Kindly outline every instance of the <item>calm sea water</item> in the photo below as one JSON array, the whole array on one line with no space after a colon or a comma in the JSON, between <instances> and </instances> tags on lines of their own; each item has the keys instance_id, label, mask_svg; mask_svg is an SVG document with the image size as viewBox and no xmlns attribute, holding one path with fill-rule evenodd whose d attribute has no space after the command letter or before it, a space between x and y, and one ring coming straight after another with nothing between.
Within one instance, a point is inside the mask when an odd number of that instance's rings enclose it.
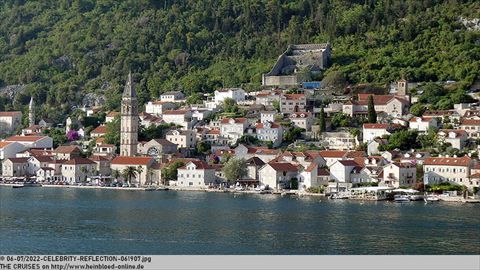
<instances>
[{"instance_id":1,"label":"calm sea water","mask_svg":"<svg viewBox=\"0 0 480 270\"><path fill-rule=\"evenodd\" d=\"M422 201L403 204L384 202L332 201L321 198L284 198L272 195L238 195L222 193L184 192L165 191L161 192L141 192L106 190L31 188L16 189L0 187L0 254L160 254L480 254L480 205L439 203L425 205Z\"/></svg>"}]
</instances>

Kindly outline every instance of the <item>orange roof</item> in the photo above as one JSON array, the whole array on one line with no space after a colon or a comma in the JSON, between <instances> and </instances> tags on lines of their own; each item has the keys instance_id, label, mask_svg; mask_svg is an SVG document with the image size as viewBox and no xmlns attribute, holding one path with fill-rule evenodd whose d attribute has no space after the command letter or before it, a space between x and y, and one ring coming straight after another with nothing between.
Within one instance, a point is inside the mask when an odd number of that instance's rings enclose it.
<instances>
[{"instance_id":1,"label":"orange roof","mask_svg":"<svg viewBox=\"0 0 480 270\"><path fill-rule=\"evenodd\" d=\"M200 160L191 160L188 162L183 166L178 169L186 169L186 167L189 163L193 163L196 167L196 169L213 169L213 167L204 162Z\"/></svg>"},{"instance_id":2,"label":"orange roof","mask_svg":"<svg viewBox=\"0 0 480 270\"><path fill-rule=\"evenodd\" d=\"M169 110L162 113L164 115L183 115L190 111L188 110Z\"/></svg>"},{"instance_id":3,"label":"orange roof","mask_svg":"<svg viewBox=\"0 0 480 270\"><path fill-rule=\"evenodd\" d=\"M431 165L452 166L467 166L470 164L471 160L468 156L463 156L465 157L456 157L458 158L452 157L429 157L424 160L424 165Z\"/></svg>"},{"instance_id":4,"label":"orange roof","mask_svg":"<svg viewBox=\"0 0 480 270\"><path fill-rule=\"evenodd\" d=\"M23 114L19 111L3 111L1 112L0 113L0 117L10 117L19 115Z\"/></svg>"},{"instance_id":5,"label":"orange roof","mask_svg":"<svg viewBox=\"0 0 480 270\"><path fill-rule=\"evenodd\" d=\"M480 125L480 119L476 120L478 119L461 119L461 125L476 125L474 126Z\"/></svg>"},{"instance_id":6,"label":"orange roof","mask_svg":"<svg viewBox=\"0 0 480 270\"><path fill-rule=\"evenodd\" d=\"M154 158L148 157L136 157L122 156L118 156L112 160L111 164L122 165L146 165L150 163L153 159Z\"/></svg>"},{"instance_id":7,"label":"orange roof","mask_svg":"<svg viewBox=\"0 0 480 270\"><path fill-rule=\"evenodd\" d=\"M270 122L271 126L270 124L270 128L279 128L280 126L280 125L276 123ZM261 129L264 128L264 123L257 123L256 126L257 129Z\"/></svg>"},{"instance_id":8,"label":"orange roof","mask_svg":"<svg viewBox=\"0 0 480 270\"><path fill-rule=\"evenodd\" d=\"M87 158L80 157L76 157L76 158L71 159L67 161L64 163L62 164L69 165L73 165L90 164L95 164L95 162Z\"/></svg>"},{"instance_id":9,"label":"orange roof","mask_svg":"<svg viewBox=\"0 0 480 270\"><path fill-rule=\"evenodd\" d=\"M317 164L312 162L306 169L307 172L311 172L315 170L316 168L318 172L318 166Z\"/></svg>"},{"instance_id":10,"label":"orange roof","mask_svg":"<svg viewBox=\"0 0 480 270\"><path fill-rule=\"evenodd\" d=\"M320 151L320 156L324 157L325 158L341 158L345 156L347 152L348 151L336 150L324 150Z\"/></svg>"},{"instance_id":11,"label":"orange roof","mask_svg":"<svg viewBox=\"0 0 480 270\"><path fill-rule=\"evenodd\" d=\"M64 153L69 154L75 152L80 152L80 150L77 146L73 145L66 145L64 146L58 146L54 151L54 153Z\"/></svg>"},{"instance_id":12,"label":"orange roof","mask_svg":"<svg viewBox=\"0 0 480 270\"><path fill-rule=\"evenodd\" d=\"M364 94L358 94L358 101L351 101L352 104L359 105L368 105L368 102L369 96L373 96L373 101L375 105L384 105L388 104L391 100L396 99L403 103L407 103L409 102L402 97L401 97L393 95L384 95Z\"/></svg>"},{"instance_id":13,"label":"orange roof","mask_svg":"<svg viewBox=\"0 0 480 270\"><path fill-rule=\"evenodd\" d=\"M244 123L248 120L245 118L225 118L221 120L221 123L224 124L228 124L231 119L235 120L234 121L234 123Z\"/></svg>"},{"instance_id":14,"label":"orange roof","mask_svg":"<svg viewBox=\"0 0 480 270\"><path fill-rule=\"evenodd\" d=\"M289 163L273 162L269 163L268 164L276 171L298 171L298 167L293 164Z\"/></svg>"},{"instance_id":15,"label":"orange roof","mask_svg":"<svg viewBox=\"0 0 480 270\"><path fill-rule=\"evenodd\" d=\"M283 98L284 97L288 100L298 99L302 99L306 97L305 96L304 94L283 94Z\"/></svg>"},{"instance_id":16,"label":"orange roof","mask_svg":"<svg viewBox=\"0 0 480 270\"><path fill-rule=\"evenodd\" d=\"M364 125L363 123L363 128L370 129L386 129L388 128L388 124L379 124L365 123Z\"/></svg>"},{"instance_id":17,"label":"orange roof","mask_svg":"<svg viewBox=\"0 0 480 270\"><path fill-rule=\"evenodd\" d=\"M12 142L12 141L27 142L35 142L39 140L48 137L46 136L24 136L14 135L16 136L12 136L5 139L5 141Z\"/></svg>"},{"instance_id":18,"label":"orange roof","mask_svg":"<svg viewBox=\"0 0 480 270\"><path fill-rule=\"evenodd\" d=\"M220 130L210 130L206 133L209 134L220 134Z\"/></svg>"},{"instance_id":19,"label":"orange roof","mask_svg":"<svg viewBox=\"0 0 480 270\"><path fill-rule=\"evenodd\" d=\"M0 142L0 148L4 148L4 147L9 145L13 142Z\"/></svg>"},{"instance_id":20,"label":"orange roof","mask_svg":"<svg viewBox=\"0 0 480 270\"><path fill-rule=\"evenodd\" d=\"M112 112L110 112L105 116L108 117L114 117L121 114L119 113L121 112L110 111Z\"/></svg>"},{"instance_id":21,"label":"orange roof","mask_svg":"<svg viewBox=\"0 0 480 270\"><path fill-rule=\"evenodd\" d=\"M101 125L99 126L93 130L92 129L91 134L93 133L96 134L106 134L107 130L107 129L106 125Z\"/></svg>"},{"instance_id":22,"label":"orange roof","mask_svg":"<svg viewBox=\"0 0 480 270\"><path fill-rule=\"evenodd\" d=\"M420 121L423 122L428 122L432 121L433 118L429 117L413 117L408 121L411 122L416 122Z\"/></svg>"},{"instance_id":23,"label":"orange roof","mask_svg":"<svg viewBox=\"0 0 480 270\"><path fill-rule=\"evenodd\" d=\"M305 118L310 116L310 112L295 112L289 115L291 116L288 117L293 118Z\"/></svg>"}]
</instances>

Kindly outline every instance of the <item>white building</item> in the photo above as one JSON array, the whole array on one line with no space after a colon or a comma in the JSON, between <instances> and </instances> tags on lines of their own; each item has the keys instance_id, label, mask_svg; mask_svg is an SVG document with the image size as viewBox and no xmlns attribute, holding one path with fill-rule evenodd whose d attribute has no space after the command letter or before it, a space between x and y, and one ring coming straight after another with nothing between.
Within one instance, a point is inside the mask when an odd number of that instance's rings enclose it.
<instances>
[{"instance_id":1,"label":"white building","mask_svg":"<svg viewBox=\"0 0 480 270\"><path fill-rule=\"evenodd\" d=\"M305 94L282 94L281 97L280 105L280 109L281 113L289 113L300 112L305 111L306 103L306 98Z\"/></svg>"},{"instance_id":2,"label":"white building","mask_svg":"<svg viewBox=\"0 0 480 270\"><path fill-rule=\"evenodd\" d=\"M112 172L117 171L122 175L123 171L129 167L132 167L136 169L141 171L141 173L137 172L136 176L130 179L130 183L139 186L143 186L150 183L155 182L155 179L151 179L152 176L149 173L149 169L155 164L153 157L143 157L137 156L133 157L125 156L118 156L111 161L111 168ZM129 180L122 177L123 181L127 182Z\"/></svg>"},{"instance_id":3,"label":"white building","mask_svg":"<svg viewBox=\"0 0 480 270\"><path fill-rule=\"evenodd\" d=\"M239 88L230 88L226 89L216 90L214 100L217 105L219 105L223 103L225 99L229 98L234 100L235 102L244 101L245 99L245 92L243 89Z\"/></svg>"},{"instance_id":4,"label":"white building","mask_svg":"<svg viewBox=\"0 0 480 270\"><path fill-rule=\"evenodd\" d=\"M393 117L399 117L403 115L408 113L410 103L407 96L389 95L358 94L358 100L352 100L343 105L342 109L344 113L351 116L362 115L366 115L368 111L368 101L370 96L373 96L374 107L377 115L383 113Z\"/></svg>"},{"instance_id":5,"label":"white building","mask_svg":"<svg viewBox=\"0 0 480 270\"><path fill-rule=\"evenodd\" d=\"M183 93L178 91L168 91L170 92L166 92L160 95L160 100L166 102L181 102L185 101L185 97Z\"/></svg>"},{"instance_id":6,"label":"white building","mask_svg":"<svg viewBox=\"0 0 480 270\"><path fill-rule=\"evenodd\" d=\"M403 186L409 186L413 187L416 183L416 166L410 162L404 163L397 162L393 162L389 164L386 164L383 168L383 180L382 185L391 186L397 188Z\"/></svg>"},{"instance_id":7,"label":"white building","mask_svg":"<svg viewBox=\"0 0 480 270\"><path fill-rule=\"evenodd\" d=\"M387 124L363 124L363 142L369 142L378 137L382 137L384 135L390 135L389 129L389 125Z\"/></svg>"},{"instance_id":8,"label":"white building","mask_svg":"<svg viewBox=\"0 0 480 270\"><path fill-rule=\"evenodd\" d=\"M271 188L281 189L290 188L292 187L292 180L297 179L298 182L298 167L290 163L282 162L271 162L259 169L259 180L260 184L267 186Z\"/></svg>"},{"instance_id":9,"label":"white building","mask_svg":"<svg viewBox=\"0 0 480 270\"><path fill-rule=\"evenodd\" d=\"M270 141L272 142L274 147L275 147L279 146L282 142L283 136L283 127L279 124L272 122L265 121L267 122L257 123L256 126L256 136L259 140L266 141Z\"/></svg>"},{"instance_id":10,"label":"white building","mask_svg":"<svg viewBox=\"0 0 480 270\"><path fill-rule=\"evenodd\" d=\"M330 165L330 169L331 179L337 180L335 181L340 182L348 183L351 182L351 174L354 169L360 167L358 163L357 163L353 160L337 160L331 167Z\"/></svg>"},{"instance_id":11,"label":"white building","mask_svg":"<svg viewBox=\"0 0 480 270\"><path fill-rule=\"evenodd\" d=\"M429 128L433 127L437 127L437 122L435 118L423 117L414 117L409 120L409 128L411 129L415 129L419 131L424 133L428 132Z\"/></svg>"},{"instance_id":12,"label":"white building","mask_svg":"<svg viewBox=\"0 0 480 270\"><path fill-rule=\"evenodd\" d=\"M0 112L0 134L6 134L14 132L17 128L21 126L22 114L22 112L18 111L2 111L4 112Z\"/></svg>"},{"instance_id":13,"label":"white building","mask_svg":"<svg viewBox=\"0 0 480 270\"><path fill-rule=\"evenodd\" d=\"M89 159L80 157L76 157L63 163L61 171L62 171L62 179L64 182L73 183L83 182L87 180L87 178L94 174L95 172L96 163Z\"/></svg>"},{"instance_id":14,"label":"white building","mask_svg":"<svg viewBox=\"0 0 480 270\"><path fill-rule=\"evenodd\" d=\"M192 112L191 110L187 110L181 109L183 110L171 110L163 112L162 117L164 122L168 123L172 123L176 125L182 126L185 129L192 129L194 124L192 116Z\"/></svg>"},{"instance_id":15,"label":"white building","mask_svg":"<svg viewBox=\"0 0 480 270\"><path fill-rule=\"evenodd\" d=\"M177 169L177 179L176 184L177 186L190 187L204 188L209 186L215 184L216 178L215 173L215 169L206 163L202 161L198 160L191 160L184 166Z\"/></svg>"},{"instance_id":16,"label":"white building","mask_svg":"<svg viewBox=\"0 0 480 270\"><path fill-rule=\"evenodd\" d=\"M165 101L149 101L145 106L145 112L151 114L158 116L162 115L165 111L169 110L173 110L175 108L175 104L173 102Z\"/></svg>"},{"instance_id":17,"label":"white building","mask_svg":"<svg viewBox=\"0 0 480 270\"><path fill-rule=\"evenodd\" d=\"M220 133L222 137L228 138L229 142L232 143L236 143L236 141L244 135L244 132L248 125L247 119L245 118L225 118L221 120L220 125Z\"/></svg>"},{"instance_id":18,"label":"white building","mask_svg":"<svg viewBox=\"0 0 480 270\"><path fill-rule=\"evenodd\" d=\"M425 159L423 164L424 172L424 184L436 184L444 182L447 182L455 184L464 185L468 187L472 187L469 180L470 175L470 171L474 164L473 160L467 156L462 157L429 157Z\"/></svg>"},{"instance_id":19,"label":"white building","mask_svg":"<svg viewBox=\"0 0 480 270\"><path fill-rule=\"evenodd\" d=\"M52 148L53 146L53 140L51 137L45 136L24 136L14 135L16 136L12 136L5 139L5 142L16 142L21 144L27 148Z\"/></svg>"},{"instance_id":20,"label":"white building","mask_svg":"<svg viewBox=\"0 0 480 270\"><path fill-rule=\"evenodd\" d=\"M0 160L4 160L8 158L16 157L16 154L25 150L26 150L26 147L24 145L17 142L0 142Z\"/></svg>"},{"instance_id":21,"label":"white building","mask_svg":"<svg viewBox=\"0 0 480 270\"><path fill-rule=\"evenodd\" d=\"M295 127L303 128L303 129L308 132L312 130L311 129L313 122L313 118L311 113L309 112L294 112L290 114L289 118L292 122Z\"/></svg>"},{"instance_id":22,"label":"white building","mask_svg":"<svg viewBox=\"0 0 480 270\"><path fill-rule=\"evenodd\" d=\"M322 145L328 149L333 150L351 150L355 149L356 145L358 145L358 141L356 137L351 134L350 132L344 131L338 131L334 132L322 132L321 135L321 139Z\"/></svg>"},{"instance_id":23,"label":"white building","mask_svg":"<svg viewBox=\"0 0 480 270\"><path fill-rule=\"evenodd\" d=\"M468 139L468 135L466 131L462 130L448 129L443 129L439 131L438 132L437 134L439 142L450 143L452 147L461 150L464 148Z\"/></svg>"},{"instance_id":24,"label":"white building","mask_svg":"<svg viewBox=\"0 0 480 270\"><path fill-rule=\"evenodd\" d=\"M179 148L194 148L196 145L196 135L194 131L192 130L172 130L166 133L166 140L179 146L177 147Z\"/></svg>"}]
</instances>

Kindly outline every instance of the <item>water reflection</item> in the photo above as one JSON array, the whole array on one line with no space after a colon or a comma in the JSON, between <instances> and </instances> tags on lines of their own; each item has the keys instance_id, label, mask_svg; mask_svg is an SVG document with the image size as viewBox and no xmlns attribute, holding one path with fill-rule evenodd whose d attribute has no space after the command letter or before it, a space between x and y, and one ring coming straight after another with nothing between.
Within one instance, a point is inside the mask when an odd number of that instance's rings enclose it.
<instances>
[{"instance_id":1,"label":"water reflection","mask_svg":"<svg viewBox=\"0 0 480 270\"><path fill-rule=\"evenodd\" d=\"M333 201L317 197L290 198L271 195L236 195L224 193L189 192L144 192L40 188L22 189L0 188L0 253L116 253L183 254L474 254L480 253L479 218L479 205L407 203L403 204L380 202L337 200Z\"/></svg>"}]
</instances>

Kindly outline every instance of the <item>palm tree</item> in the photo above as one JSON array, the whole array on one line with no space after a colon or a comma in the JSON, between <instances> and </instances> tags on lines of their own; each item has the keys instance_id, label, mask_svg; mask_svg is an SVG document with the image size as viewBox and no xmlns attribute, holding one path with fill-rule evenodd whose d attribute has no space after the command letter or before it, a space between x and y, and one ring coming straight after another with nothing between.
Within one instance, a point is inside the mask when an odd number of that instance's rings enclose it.
<instances>
[{"instance_id":1,"label":"palm tree","mask_svg":"<svg viewBox=\"0 0 480 270\"><path fill-rule=\"evenodd\" d=\"M138 174L139 178L139 187L141 184L141 175L143 171L144 171L142 166L140 165L139 165L136 170Z\"/></svg>"},{"instance_id":2,"label":"palm tree","mask_svg":"<svg viewBox=\"0 0 480 270\"><path fill-rule=\"evenodd\" d=\"M137 172L136 168L132 166L129 166L125 168L122 173L124 178L125 179L127 180L127 184L130 185L131 179L136 177L137 176Z\"/></svg>"},{"instance_id":3,"label":"palm tree","mask_svg":"<svg viewBox=\"0 0 480 270\"><path fill-rule=\"evenodd\" d=\"M84 182L86 181L87 175L87 173L90 171L86 168L88 167L82 166L80 169L80 171L84 174L83 181Z\"/></svg>"},{"instance_id":4,"label":"palm tree","mask_svg":"<svg viewBox=\"0 0 480 270\"><path fill-rule=\"evenodd\" d=\"M116 181L120 176L121 175L119 170L117 169L115 169L112 174L112 175L115 179Z\"/></svg>"},{"instance_id":5,"label":"palm tree","mask_svg":"<svg viewBox=\"0 0 480 270\"><path fill-rule=\"evenodd\" d=\"M154 172L152 168L149 168L147 172L147 175L151 176L150 177L149 184L152 185L153 183L153 178Z\"/></svg>"}]
</instances>

